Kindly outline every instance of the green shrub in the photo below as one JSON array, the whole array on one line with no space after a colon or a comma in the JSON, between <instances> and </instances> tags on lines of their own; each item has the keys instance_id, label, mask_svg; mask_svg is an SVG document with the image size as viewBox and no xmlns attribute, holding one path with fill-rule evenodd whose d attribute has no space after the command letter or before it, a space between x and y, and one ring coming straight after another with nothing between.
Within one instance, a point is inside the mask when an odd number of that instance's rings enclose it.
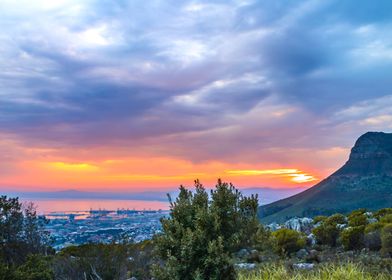
<instances>
[{"instance_id":1,"label":"green shrub","mask_svg":"<svg viewBox=\"0 0 392 280\"><path fill-rule=\"evenodd\" d=\"M323 245L327 245L332 247L336 246L336 242L340 232L336 225L328 225L324 223L319 226L313 229L312 232L315 236L317 243Z\"/></svg>"},{"instance_id":2,"label":"green shrub","mask_svg":"<svg viewBox=\"0 0 392 280\"><path fill-rule=\"evenodd\" d=\"M377 222L375 223L369 224L365 227L364 234L364 243L365 247L371 249L369 250L377 251L381 249L381 231L384 225L385 224L379 223L381 222Z\"/></svg>"},{"instance_id":3,"label":"green shrub","mask_svg":"<svg viewBox=\"0 0 392 280\"><path fill-rule=\"evenodd\" d=\"M175 202L171 202L171 210L170 217L161 221L163 233L155 238L156 250L157 257L161 262L154 267L153 274L158 279L182 280L205 279L225 279L229 280L237 278L231 259L231 255L240 248L249 246L254 240L254 235L259 227L257 216L258 201L257 196L245 197L231 184L224 183L219 180L215 189L211 192L210 201L208 194L199 181L195 181L195 189L194 193L181 186L179 194Z\"/></svg>"},{"instance_id":4,"label":"green shrub","mask_svg":"<svg viewBox=\"0 0 392 280\"><path fill-rule=\"evenodd\" d=\"M56 279L60 279L63 277L67 279L82 279L86 277L89 279L100 279L105 280L120 279L124 279L127 273L128 255L128 247L123 244L86 244L78 246L71 246L64 249L55 257L53 267Z\"/></svg>"},{"instance_id":5,"label":"green shrub","mask_svg":"<svg viewBox=\"0 0 392 280\"><path fill-rule=\"evenodd\" d=\"M368 224L367 217L365 213L367 211L364 209L358 209L360 210L355 210L349 214L348 219L348 224L350 227L365 226Z\"/></svg>"},{"instance_id":6,"label":"green shrub","mask_svg":"<svg viewBox=\"0 0 392 280\"><path fill-rule=\"evenodd\" d=\"M279 254L283 256L286 255L290 255L290 254L295 252L302 248L304 248L306 243L306 240L303 234L294 230L282 228L272 233L273 243L274 243L275 251Z\"/></svg>"},{"instance_id":7,"label":"green shrub","mask_svg":"<svg viewBox=\"0 0 392 280\"><path fill-rule=\"evenodd\" d=\"M0 280L7 280L13 278L11 277L10 276L10 271L8 265L2 262L0 262Z\"/></svg>"},{"instance_id":8,"label":"green shrub","mask_svg":"<svg viewBox=\"0 0 392 280\"><path fill-rule=\"evenodd\" d=\"M392 214L387 214L385 215L380 218L380 222L386 224L392 223Z\"/></svg>"},{"instance_id":9,"label":"green shrub","mask_svg":"<svg viewBox=\"0 0 392 280\"><path fill-rule=\"evenodd\" d=\"M372 215L379 220L384 216L388 214L392 214L392 208L385 208L381 209L377 211Z\"/></svg>"},{"instance_id":10,"label":"green shrub","mask_svg":"<svg viewBox=\"0 0 392 280\"><path fill-rule=\"evenodd\" d=\"M50 259L39 255L30 255L27 260L24 264L18 267L14 273L13 280L50 280L54 279L54 273L51 268Z\"/></svg>"},{"instance_id":11,"label":"green shrub","mask_svg":"<svg viewBox=\"0 0 392 280\"><path fill-rule=\"evenodd\" d=\"M345 249L348 250L356 250L360 249L364 247L364 231L365 227L363 226L357 226L355 227L350 227L343 230L340 235L341 242Z\"/></svg>"},{"instance_id":12,"label":"green shrub","mask_svg":"<svg viewBox=\"0 0 392 280\"><path fill-rule=\"evenodd\" d=\"M373 251L377 251L381 249L381 234L380 230L376 230L376 231L369 232L364 234L364 246L369 249Z\"/></svg>"},{"instance_id":13,"label":"green shrub","mask_svg":"<svg viewBox=\"0 0 392 280\"><path fill-rule=\"evenodd\" d=\"M346 222L346 217L344 215L340 214L336 214L332 215L325 220L326 223L331 224L345 224Z\"/></svg>"},{"instance_id":14,"label":"green shrub","mask_svg":"<svg viewBox=\"0 0 392 280\"><path fill-rule=\"evenodd\" d=\"M320 215L313 218L313 223L316 224L320 222L326 221L325 220L329 217Z\"/></svg>"},{"instance_id":15,"label":"green shrub","mask_svg":"<svg viewBox=\"0 0 392 280\"><path fill-rule=\"evenodd\" d=\"M254 248L260 251L264 251L269 250L273 246L271 238L271 231L265 228L261 225L260 226L256 232L253 237Z\"/></svg>"},{"instance_id":16,"label":"green shrub","mask_svg":"<svg viewBox=\"0 0 392 280\"><path fill-rule=\"evenodd\" d=\"M387 255L392 256L392 223L384 226L381 232L381 239L382 249L381 249L383 254Z\"/></svg>"},{"instance_id":17,"label":"green shrub","mask_svg":"<svg viewBox=\"0 0 392 280\"><path fill-rule=\"evenodd\" d=\"M367 233L373 232L376 231L381 231L381 230L383 227L385 225L379 222L375 222L377 223L368 224L365 228L364 232Z\"/></svg>"},{"instance_id":18,"label":"green shrub","mask_svg":"<svg viewBox=\"0 0 392 280\"><path fill-rule=\"evenodd\" d=\"M346 218L341 214L335 214L323 220L319 226L315 227L312 231L312 232L315 236L317 243L323 245L327 245L333 247L337 246L337 241L341 230L338 225L343 224L346 222Z\"/></svg>"}]
</instances>

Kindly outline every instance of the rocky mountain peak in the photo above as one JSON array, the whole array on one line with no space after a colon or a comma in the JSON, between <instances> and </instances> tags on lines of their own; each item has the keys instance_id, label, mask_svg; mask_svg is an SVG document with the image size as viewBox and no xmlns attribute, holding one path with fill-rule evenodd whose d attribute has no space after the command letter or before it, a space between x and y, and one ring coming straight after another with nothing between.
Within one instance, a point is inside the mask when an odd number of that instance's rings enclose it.
<instances>
[{"instance_id":1,"label":"rocky mountain peak","mask_svg":"<svg viewBox=\"0 0 392 280\"><path fill-rule=\"evenodd\" d=\"M374 132L368 132L359 137L351 151L349 159L343 167L337 171L334 175L369 175L392 174L392 133Z\"/></svg>"},{"instance_id":2,"label":"rocky mountain peak","mask_svg":"<svg viewBox=\"0 0 392 280\"><path fill-rule=\"evenodd\" d=\"M344 166L330 176L309 189L290 197L260 207L259 214L263 223L267 223L284 221L296 217L313 217L319 215L330 215L336 213L347 213L355 209L362 208L366 208L370 210L375 210L392 206L392 133L373 132L369 132L359 137L351 151L349 159ZM295 222L292 226L299 226Z\"/></svg>"}]
</instances>

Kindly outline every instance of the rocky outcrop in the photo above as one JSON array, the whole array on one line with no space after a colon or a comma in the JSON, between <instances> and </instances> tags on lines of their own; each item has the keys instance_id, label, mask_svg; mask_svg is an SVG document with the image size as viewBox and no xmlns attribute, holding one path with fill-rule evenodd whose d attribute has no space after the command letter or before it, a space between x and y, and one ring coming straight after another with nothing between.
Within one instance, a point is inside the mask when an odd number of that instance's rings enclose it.
<instances>
[{"instance_id":1,"label":"rocky outcrop","mask_svg":"<svg viewBox=\"0 0 392 280\"><path fill-rule=\"evenodd\" d=\"M359 137L351 151L349 159L342 168L335 172L332 176L353 176L376 175L380 175L384 174L388 175L392 175L392 133L374 132L369 132Z\"/></svg>"},{"instance_id":2,"label":"rocky outcrop","mask_svg":"<svg viewBox=\"0 0 392 280\"><path fill-rule=\"evenodd\" d=\"M313 219L307 217L301 218L296 217L289 220L284 223L284 227L290 229L295 230L299 232L303 232L309 234L311 233L311 230L313 226Z\"/></svg>"},{"instance_id":3,"label":"rocky outcrop","mask_svg":"<svg viewBox=\"0 0 392 280\"><path fill-rule=\"evenodd\" d=\"M235 263L235 267L238 269L247 270L252 270L256 268L256 264L252 263L238 263L236 265Z\"/></svg>"},{"instance_id":4,"label":"rocky outcrop","mask_svg":"<svg viewBox=\"0 0 392 280\"><path fill-rule=\"evenodd\" d=\"M293 268L301 270L311 270L313 269L315 265L312 263L295 263L297 264L293 264Z\"/></svg>"}]
</instances>

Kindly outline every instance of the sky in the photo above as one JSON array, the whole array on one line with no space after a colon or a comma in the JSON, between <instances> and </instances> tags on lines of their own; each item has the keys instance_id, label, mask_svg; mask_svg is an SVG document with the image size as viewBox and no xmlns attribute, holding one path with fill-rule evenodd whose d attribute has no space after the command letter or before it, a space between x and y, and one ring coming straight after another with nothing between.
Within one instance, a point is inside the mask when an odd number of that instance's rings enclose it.
<instances>
[{"instance_id":1,"label":"sky","mask_svg":"<svg viewBox=\"0 0 392 280\"><path fill-rule=\"evenodd\" d=\"M294 188L311 186L344 164L356 139L367 131L392 131L392 1L370 1L338 0L282 1L270 0L180 1L34 0L0 0L0 185L0 189L39 191L71 189L102 191L127 191L168 190L181 184L190 185L196 177L207 185L213 185L217 178L232 182L240 188L251 187Z\"/></svg>"}]
</instances>

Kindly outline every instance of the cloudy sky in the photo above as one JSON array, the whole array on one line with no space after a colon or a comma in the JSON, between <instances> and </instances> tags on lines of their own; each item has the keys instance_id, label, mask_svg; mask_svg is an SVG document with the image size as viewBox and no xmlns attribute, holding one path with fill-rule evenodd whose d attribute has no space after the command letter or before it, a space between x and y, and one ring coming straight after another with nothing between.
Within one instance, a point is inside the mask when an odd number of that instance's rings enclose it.
<instances>
[{"instance_id":1,"label":"cloudy sky","mask_svg":"<svg viewBox=\"0 0 392 280\"><path fill-rule=\"evenodd\" d=\"M216 1L152 1L0 0L0 185L2 189L55 190L59 189L120 190L169 189L181 183L190 185L196 177L211 185L219 176L242 187L287 187L310 186L329 174L344 163L356 138L366 131L392 131L392 1L327 0L319 1L234 0Z\"/></svg>"}]
</instances>

